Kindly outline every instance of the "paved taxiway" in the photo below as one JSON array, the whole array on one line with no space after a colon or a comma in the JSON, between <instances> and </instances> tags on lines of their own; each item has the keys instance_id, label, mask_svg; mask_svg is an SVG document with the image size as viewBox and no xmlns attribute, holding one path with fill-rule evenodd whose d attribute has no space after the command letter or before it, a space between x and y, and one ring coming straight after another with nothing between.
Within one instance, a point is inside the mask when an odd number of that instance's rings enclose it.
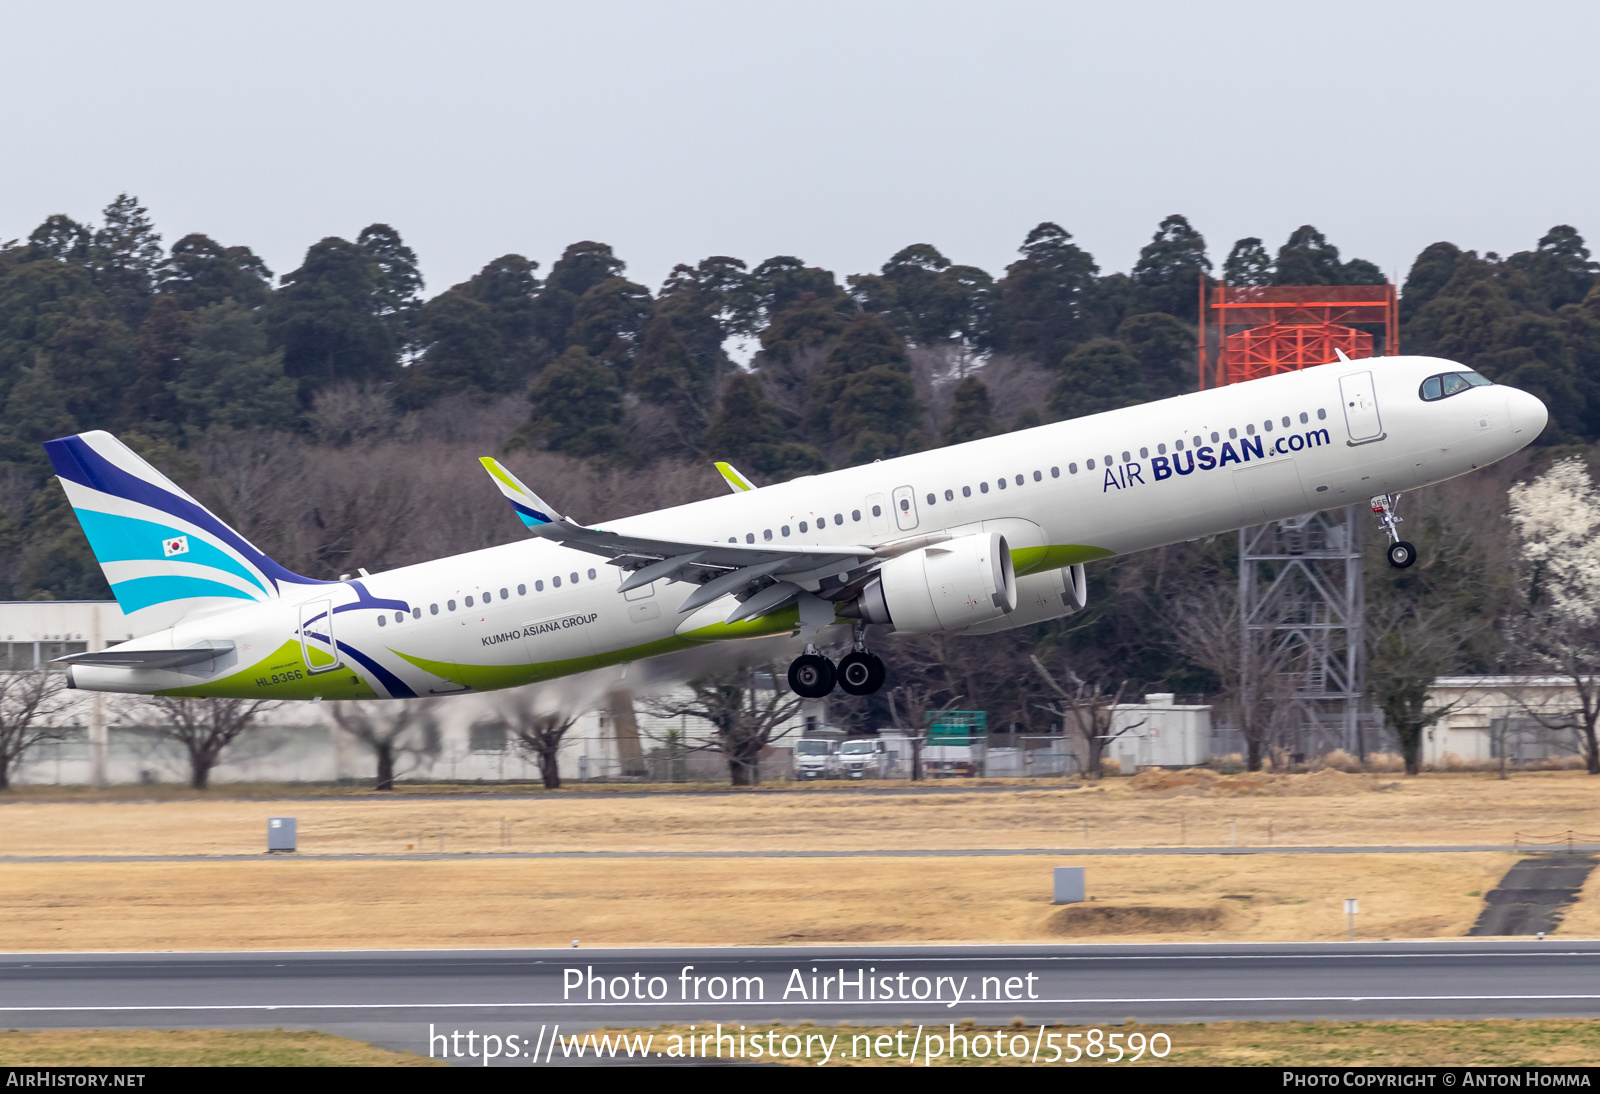
<instances>
[{"instance_id":1,"label":"paved taxiway","mask_svg":"<svg viewBox=\"0 0 1600 1094\"><path fill-rule=\"evenodd\" d=\"M568 1032L603 1025L766 1020L943 1023L962 1020L1096 1023L1303 1018L1600 1017L1600 942L1468 941L1362 944L954 946L872 946L519 950L0 955L0 1025L19 1028L314 1028L426 1053L428 1028L534 1033L559 1022ZM734 976L755 999L728 999Z\"/></svg>"}]
</instances>

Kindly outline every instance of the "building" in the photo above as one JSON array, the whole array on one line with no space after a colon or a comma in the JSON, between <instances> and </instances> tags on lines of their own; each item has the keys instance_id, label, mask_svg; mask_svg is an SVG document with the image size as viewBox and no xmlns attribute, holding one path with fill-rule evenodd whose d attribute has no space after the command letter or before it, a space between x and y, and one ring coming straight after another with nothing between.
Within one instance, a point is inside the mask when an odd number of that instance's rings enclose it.
<instances>
[{"instance_id":1,"label":"building","mask_svg":"<svg viewBox=\"0 0 1600 1094\"><path fill-rule=\"evenodd\" d=\"M615 778L718 782L728 778L727 762L721 754L693 751L683 743L702 732L683 718L665 722L636 707L627 686L626 665L527 689L419 700L438 727L437 748L425 755L403 754L397 762L397 777L460 781L538 780L538 766L509 740L501 716L508 706L544 692L565 709L582 712L563 741L559 764L563 780ZM66 690L52 719L62 739L39 744L11 776L19 784L91 785L187 782L189 765L180 748L152 731L149 703L141 697ZM349 781L373 779L377 762L369 748L336 726L330 703L280 702L228 751L211 775L212 782ZM0 602L0 671L48 670L51 657L106 647L133 637L116 602ZM783 726L785 737L762 756L762 779L789 777L792 758L788 741L809 727L826 725L826 705L809 702ZM378 715L394 704L380 703Z\"/></svg>"},{"instance_id":2,"label":"building","mask_svg":"<svg viewBox=\"0 0 1600 1094\"><path fill-rule=\"evenodd\" d=\"M1145 766L1188 767L1206 762L1212 755L1211 707L1206 705L1178 705L1173 693L1152 693L1144 696L1143 703L1123 703L1114 707L1111 725L1112 737L1104 756L1117 760L1125 772L1132 772Z\"/></svg>"},{"instance_id":3,"label":"building","mask_svg":"<svg viewBox=\"0 0 1600 1094\"><path fill-rule=\"evenodd\" d=\"M1436 678L1430 690L1428 709L1450 708L1433 726L1424 731L1420 759L1425 764L1446 765L1452 757L1463 762L1484 762L1500 759L1502 753L1512 762L1557 759L1582 753L1576 731L1548 729L1545 723L1558 723L1582 707L1571 677L1524 675L1496 676L1453 676Z\"/></svg>"}]
</instances>

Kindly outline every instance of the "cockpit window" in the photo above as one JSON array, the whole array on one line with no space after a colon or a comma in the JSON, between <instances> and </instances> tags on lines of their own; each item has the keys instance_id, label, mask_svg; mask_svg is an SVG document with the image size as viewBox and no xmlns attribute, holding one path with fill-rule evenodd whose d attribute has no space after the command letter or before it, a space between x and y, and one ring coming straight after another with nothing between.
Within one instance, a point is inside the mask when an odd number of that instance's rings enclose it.
<instances>
[{"instance_id":1,"label":"cockpit window","mask_svg":"<svg viewBox=\"0 0 1600 1094\"><path fill-rule=\"evenodd\" d=\"M1454 395L1476 386L1489 386L1492 382L1478 372L1469 372L1453 373L1430 377L1423 382L1420 391L1421 398L1425 401L1434 401Z\"/></svg>"}]
</instances>

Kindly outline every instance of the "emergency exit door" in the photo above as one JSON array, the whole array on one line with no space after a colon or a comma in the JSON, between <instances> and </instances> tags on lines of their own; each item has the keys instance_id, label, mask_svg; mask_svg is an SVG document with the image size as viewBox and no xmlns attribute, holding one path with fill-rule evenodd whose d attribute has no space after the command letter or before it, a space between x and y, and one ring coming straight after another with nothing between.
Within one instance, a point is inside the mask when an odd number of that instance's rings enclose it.
<instances>
[{"instance_id":1,"label":"emergency exit door","mask_svg":"<svg viewBox=\"0 0 1600 1094\"><path fill-rule=\"evenodd\" d=\"M303 604L300 609L300 635L305 665L312 674L339 668L341 661L333 633L332 604L330 600L319 600Z\"/></svg>"}]
</instances>

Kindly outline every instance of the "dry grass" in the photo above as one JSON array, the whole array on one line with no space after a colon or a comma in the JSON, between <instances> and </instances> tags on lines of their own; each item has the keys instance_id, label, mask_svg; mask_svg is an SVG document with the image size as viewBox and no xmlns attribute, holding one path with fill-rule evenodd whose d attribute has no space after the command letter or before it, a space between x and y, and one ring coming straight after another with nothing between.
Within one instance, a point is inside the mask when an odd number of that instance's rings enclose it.
<instances>
[{"instance_id":1,"label":"dry grass","mask_svg":"<svg viewBox=\"0 0 1600 1094\"><path fill-rule=\"evenodd\" d=\"M1344 937L1343 897L1359 897L1358 939L1460 937L1515 855L1489 853L1438 855L1270 855L1227 857L993 858L784 860L766 859L628 860L468 860L341 862L271 859L249 862L0 864L0 951L564 946L577 937L587 945L720 944L917 941L1017 942L1112 939L1119 941L1333 940ZM1062 910L1050 903L1052 865L1086 865L1091 903Z\"/></svg>"},{"instance_id":2,"label":"dry grass","mask_svg":"<svg viewBox=\"0 0 1600 1094\"><path fill-rule=\"evenodd\" d=\"M1137 1063L1108 1064L1109 1050L1098 1060L1083 1058L1078 1066L1107 1067L1135 1066L1412 1067L1466 1067L1591 1066L1600 1052L1600 1024L1589 1020L1542 1019L1410 1022L1237 1022L1164 1025L1127 1024L1100 1028L1102 1040L1115 1033L1124 1044L1131 1033L1144 1037L1146 1045L1159 1033L1170 1038L1171 1050L1162 1060L1147 1054ZM748 1059L755 1037L781 1050L783 1037L797 1038L796 1057L784 1061L793 1066L822 1066L824 1040L833 1038L828 1066L908 1066L905 1055L916 1042L916 1024L897 1026L786 1026L752 1025L743 1028ZM947 1046L953 1034L966 1037L967 1055L933 1057L933 1066L1037 1066L1051 1059L1048 1048L1041 1052L1037 1064L1030 1055L997 1057L992 1050L997 1034L1011 1047L1021 1047L1014 1038L1038 1039L1038 1026L986 1026L965 1022L954 1026L925 1026L921 1035L934 1034ZM686 1044L690 1026L674 1025L604 1033L651 1038L651 1052ZM1090 1027L1060 1025L1046 1028L1064 1046L1066 1034L1084 1034ZM867 1054L879 1045L891 1058ZM702 1022L693 1032L698 1037L709 1028ZM739 1033L736 1022L724 1028ZM915 1066L925 1066L920 1052Z\"/></svg>"},{"instance_id":3,"label":"dry grass","mask_svg":"<svg viewBox=\"0 0 1600 1094\"><path fill-rule=\"evenodd\" d=\"M442 1061L384 1049L357 1041L313 1031L278 1031L53 1030L0 1032L0 1067L103 1067L112 1068L245 1066L249 1067L326 1066L444 1066Z\"/></svg>"},{"instance_id":4,"label":"dry grass","mask_svg":"<svg viewBox=\"0 0 1600 1094\"><path fill-rule=\"evenodd\" d=\"M0 796L0 855L255 853L264 849L266 817L284 814L298 817L300 849L308 853L386 853L424 851L758 850L1225 845L1234 831L1242 845L1509 844L1518 832L1550 837L1570 829L1600 834L1600 780L1569 772L1526 773L1504 782L1488 774L1436 774L1412 778L1346 774L1330 769L1308 775L1152 773L1075 790L1048 783L984 793L666 793L624 797L584 792L509 799L466 797L438 799L355 797L255 801L224 799L129 803L40 802Z\"/></svg>"}]
</instances>

